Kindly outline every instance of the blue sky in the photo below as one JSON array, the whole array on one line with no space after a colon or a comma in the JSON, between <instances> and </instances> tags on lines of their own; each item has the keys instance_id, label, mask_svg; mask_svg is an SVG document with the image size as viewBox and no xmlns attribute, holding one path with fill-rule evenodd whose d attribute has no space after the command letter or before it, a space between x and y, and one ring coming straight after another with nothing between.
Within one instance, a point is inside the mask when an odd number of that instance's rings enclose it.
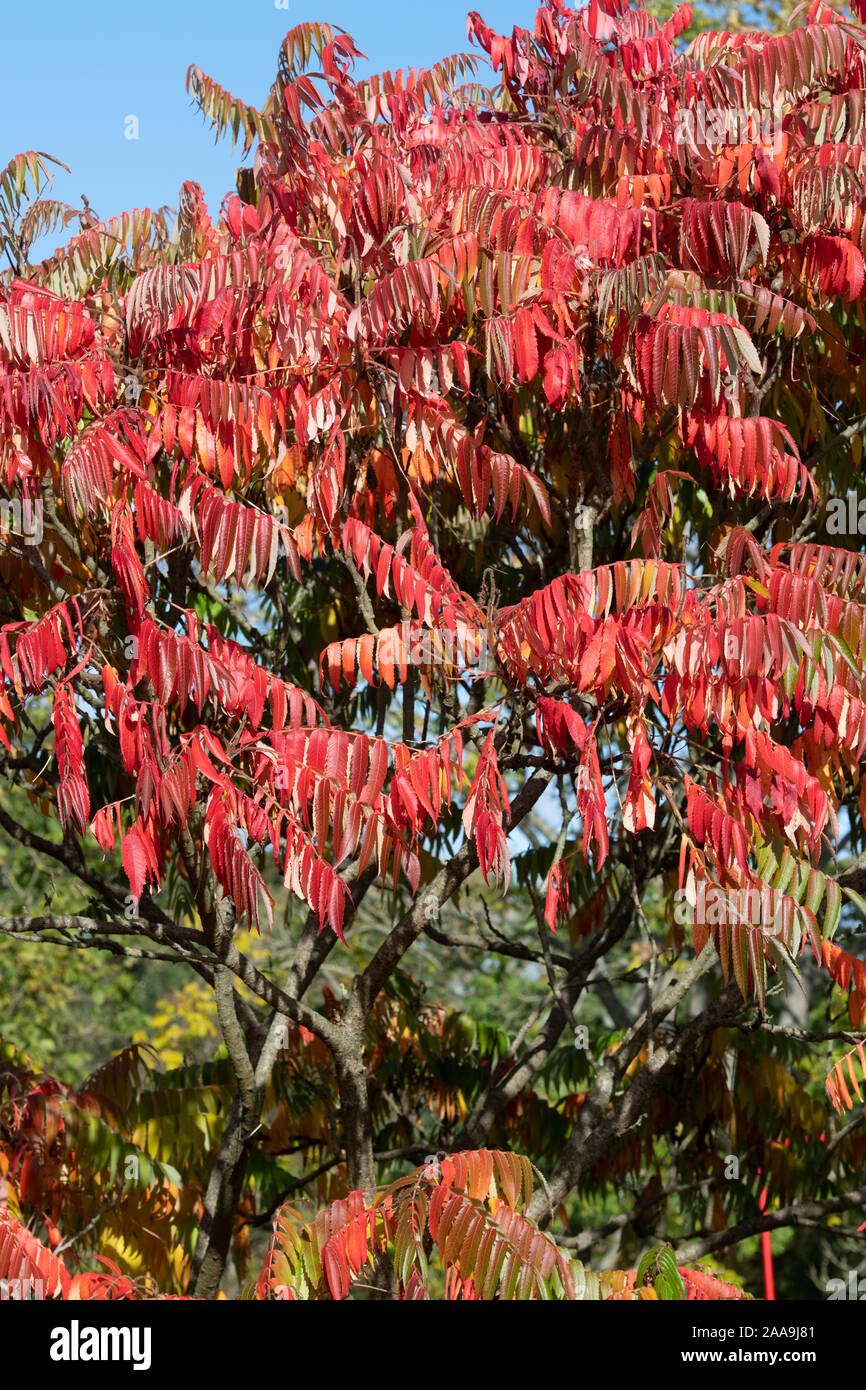
<instances>
[{"instance_id":1,"label":"blue sky","mask_svg":"<svg viewBox=\"0 0 866 1390\"><path fill-rule=\"evenodd\" d=\"M466 13L476 3L488 25L506 33L516 24L534 25L535 0L439 0L430 5L396 0L370 0L365 6L345 0L289 0L289 8L277 8L275 0L210 0L152 0L147 4L112 4L105 0L43 0L39 5L14 5L4 16L4 41L0 49L0 90L2 94L0 169L17 152L32 148L54 155L70 167L71 175L58 170L53 195L78 207L83 193L102 219L132 207L176 205L178 189L186 178L198 180L215 215L241 158L226 139L215 146L212 133L185 93L185 74L192 62L224 87L254 105L262 102L274 77L279 44L289 27L308 20L326 20L348 31L370 61L358 65L358 73L431 64L447 54L467 50ZM125 139L125 119L138 117L139 139Z\"/></svg>"}]
</instances>

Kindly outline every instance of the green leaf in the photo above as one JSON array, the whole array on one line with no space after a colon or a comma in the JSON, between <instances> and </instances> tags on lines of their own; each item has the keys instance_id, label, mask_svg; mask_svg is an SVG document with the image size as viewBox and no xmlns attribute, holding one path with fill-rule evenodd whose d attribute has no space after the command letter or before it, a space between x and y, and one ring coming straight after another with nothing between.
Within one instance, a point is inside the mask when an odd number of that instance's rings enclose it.
<instances>
[{"instance_id":1,"label":"green leaf","mask_svg":"<svg viewBox=\"0 0 866 1390\"><path fill-rule=\"evenodd\" d=\"M862 917L866 918L866 899L856 891L848 887L842 886L842 892L854 905Z\"/></svg>"}]
</instances>

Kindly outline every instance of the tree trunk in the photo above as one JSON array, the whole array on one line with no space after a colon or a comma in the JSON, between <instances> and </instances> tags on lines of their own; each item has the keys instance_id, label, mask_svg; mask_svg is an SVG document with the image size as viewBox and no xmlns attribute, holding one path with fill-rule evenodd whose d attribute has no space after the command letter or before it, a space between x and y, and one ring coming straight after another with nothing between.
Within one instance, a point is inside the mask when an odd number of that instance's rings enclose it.
<instances>
[{"instance_id":1,"label":"tree trunk","mask_svg":"<svg viewBox=\"0 0 866 1390\"><path fill-rule=\"evenodd\" d=\"M204 1212L191 1265L189 1290L197 1298L216 1299L224 1272L233 1234L235 1216L242 1196L246 1170L248 1150L244 1140L250 1117L245 1115L240 1093L236 1092L221 1140L204 1199Z\"/></svg>"}]
</instances>

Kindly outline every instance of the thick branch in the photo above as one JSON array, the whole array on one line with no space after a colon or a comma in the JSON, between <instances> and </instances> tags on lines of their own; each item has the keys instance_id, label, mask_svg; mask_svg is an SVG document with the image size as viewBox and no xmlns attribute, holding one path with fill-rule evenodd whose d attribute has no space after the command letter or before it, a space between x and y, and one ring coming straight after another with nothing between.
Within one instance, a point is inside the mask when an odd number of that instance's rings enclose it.
<instances>
[{"instance_id":1,"label":"thick branch","mask_svg":"<svg viewBox=\"0 0 866 1390\"><path fill-rule=\"evenodd\" d=\"M679 1035L669 1041L657 1043L653 1053L623 1092L614 1100L615 1089L638 1051L649 1026L646 1012L617 1049L598 1070L594 1084L581 1109L580 1119L568 1141L548 1183L549 1195L537 1191L531 1200L528 1215L546 1225L556 1208L590 1168L604 1156L611 1144L643 1116L653 1093L666 1075L685 1057L694 1052L703 1037L725 1022L744 1005L737 985L732 981L719 997L700 1014L690 1021ZM716 963L715 949L708 943L699 957L653 1000L652 1015L654 1026L672 1011L696 981Z\"/></svg>"},{"instance_id":2,"label":"thick branch","mask_svg":"<svg viewBox=\"0 0 866 1390\"><path fill-rule=\"evenodd\" d=\"M866 1205L866 1186L861 1186L846 1193L822 1200L793 1203L774 1211L759 1213L725 1230L713 1232L697 1237L679 1238L678 1259L684 1262L692 1261L735 1244L751 1236L776 1229L801 1226L813 1228L827 1216ZM822 1225L818 1227L829 1234L839 1233L833 1228Z\"/></svg>"}]
</instances>

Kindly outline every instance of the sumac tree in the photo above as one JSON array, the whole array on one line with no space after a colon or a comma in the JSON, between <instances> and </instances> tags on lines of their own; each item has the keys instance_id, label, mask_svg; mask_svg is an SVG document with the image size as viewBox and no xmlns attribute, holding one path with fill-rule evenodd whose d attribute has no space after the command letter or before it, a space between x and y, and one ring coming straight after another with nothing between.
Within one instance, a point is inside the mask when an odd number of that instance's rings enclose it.
<instances>
[{"instance_id":1,"label":"sumac tree","mask_svg":"<svg viewBox=\"0 0 866 1390\"><path fill-rule=\"evenodd\" d=\"M381 1292L425 1298L430 1254L438 1248L448 1297L564 1296L641 1290L645 1273L600 1285L575 1260L601 1238L584 1195L617 1191L637 1232L659 1236L679 1210L679 1259L724 1251L746 1236L863 1207L864 1129L843 1110L862 1107L866 966L851 935L864 882L866 565L859 528L840 535L835 500L857 490L863 456L866 34L858 19L817 0L783 34L705 32L685 46L688 5L663 22L618 0L574 10L547 0L529 28L498 36L473 12L467 29L480 54L356 81L354 41L326 24L299 25L284 39L275 84L258 111L191 67L187 87L209 122L254 154L213 221L194 182L183 185L177 222L141 209L102 222L47 197L48 157L17 155L0 179L3 248L12 267L0 287L0 475L7 504L0 635L2 775L55 805L55 827L37 835L0 806L0 827L80 883L80 911L3 919L6 935L177 963L212 990L226 1055L217 1078L174 1079L195 1114L197 1086L216 1098L213 1149L197 1155L195 1224L174 1270L180 1289L214 1297L238 1232L275 1212L257 1184L266 1159L301 1152L315 1167L289 1186L335 1205L311 1223L282 1210L258 1292L343 1298L363 1270ZM476 1038L469 1074L455 1081L462 1045L405 976L464 948L535 973L540 1000L507 1038ZM800 975L828 1001L841 989L848 1013L816 1033L790 1020ZM293 953L281 974L237 943L247 930L287 935ZM322 987L365 916L373 925L342 999ZM666 1293L706 1287L662 1250L654 1267ZM78 221L74 236L39 265L28 254L37 233ZM304 906L305 922L289 932L272 910L285 891ZM16 1192L27 1140L7 1141L7 1181ZM127 1108L113 1126L128 1144L143 1113ZM547 1174L540 1184L508 1149L530 1153ZM825 1092L817 1073L826 1040L835 1048ZM500 916L499 895L516 894L523 916ZM30 1190L18 1203L59 1222Z\"/></svg>"}]
</instances>

